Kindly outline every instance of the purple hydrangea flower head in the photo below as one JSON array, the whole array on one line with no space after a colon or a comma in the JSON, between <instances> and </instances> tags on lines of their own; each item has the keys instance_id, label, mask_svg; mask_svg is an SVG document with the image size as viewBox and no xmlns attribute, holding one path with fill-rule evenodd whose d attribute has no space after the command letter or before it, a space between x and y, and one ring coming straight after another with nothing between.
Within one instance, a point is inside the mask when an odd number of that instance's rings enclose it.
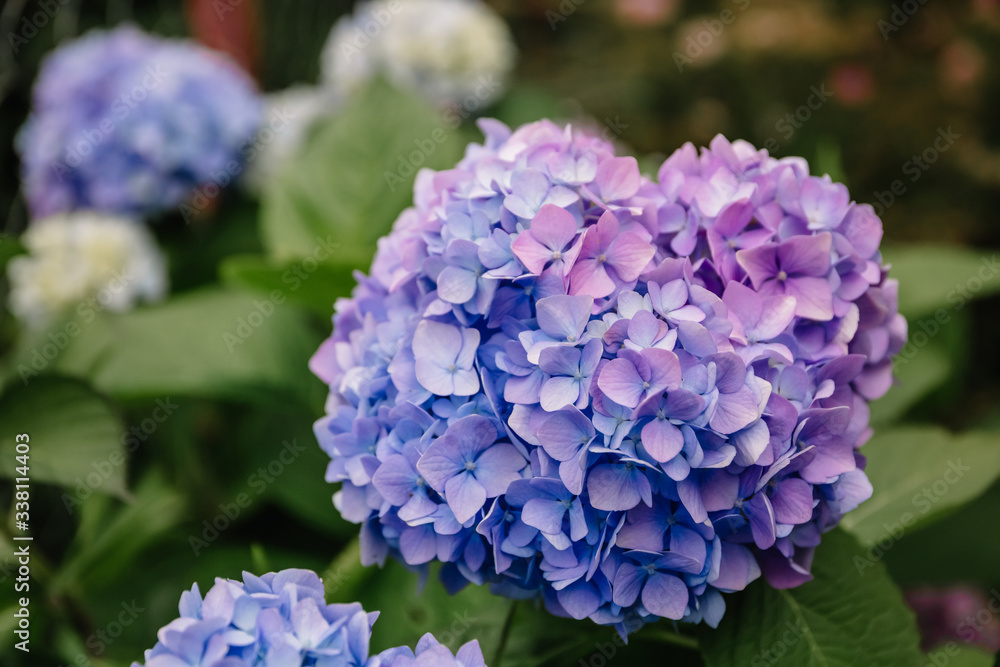
<instances>
[{"instance_id":1,"label":"purple hydrangea flower head","mask_svg":"<svg viewBox=\"0 0 1000 667\"><path fill-rule=\"evenodd\" d=\"M442 577L450 591L472 581L517 598L540 595L552 613L625 628L660 617L717 625L725 610L725 595L763 575L776 588L804 583L820 536L872 493L859 449L870 435L867 405L892 385L891 361L906 339L906 322L897 312L897 289L878 253L882 225L869 206L851 202L844 186L811 175L800 158L776 159L746 143L717 137L701 152L688 143L666 160L655 182L641 175L635 159L615 156L611 144L545 120L513 130L490 120L479 122L487 138L451 170L418 174L414 200L379 246L370 273L335 309L333 336L315 354L310 368L331 387L327 416L316 423L316 435L332 459L328 479L342 484L333 501L345 518L361 524L362 558L370 565L391 555L416 568L442 560Z\"/></svg>"},{"instance_id":2,"label":"purple hydrangea flower head","mask_svg":"<svg viewBox=\"0 0 1000 667\"><path fill-rule=\"evenodd\" d=\"M417 644L416 652L407 647L392 648L373 656L368 655L372 628L379 614L365 612L359 603L326 604L321 579L312 571L290 569L257 577L244 571L242 582L219 578L203 598L197 585L182 594L179 607L180 616L159 630L157 644L145 654L144 663L134 662L133 667L314 667L426 667L444 665L451 667L486 667L477 640L466 643L455 655L428 633Z\"/></svg>"},{"instance_id":3,"label":"purple hydrangea flower head","mask_svg":"<svg viewBox=\"0 0 1000 667\"><path fill-rule=\"evenodd\" d=\"M108 31L95 31L60 48L45 60L33 91L31 115L17 137L25 193L33 217L80 209L131 215L151 214L182 204L198 185L217 182L224 173L228 182L260 123L263 103L250 77L221 55L190 42L154 37L128 25Z\"/></svg>"}]
</instances>

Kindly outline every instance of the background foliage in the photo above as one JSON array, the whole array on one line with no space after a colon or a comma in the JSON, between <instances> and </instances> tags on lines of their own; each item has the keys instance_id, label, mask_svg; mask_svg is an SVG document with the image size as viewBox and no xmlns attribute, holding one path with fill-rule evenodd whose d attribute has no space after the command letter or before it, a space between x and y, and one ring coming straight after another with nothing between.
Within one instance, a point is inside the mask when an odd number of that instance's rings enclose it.
<instances>
[{"instance_id":1,"label":"background foliage","mask_svg":"<svg viewBox=\"0 0 1000 667\"><path fill-rule=\"evenodd\" d=\"M315 444L310 423L323 412L324 386L307 371L307 358L328 333L331 303L353 285L352 270L367 267L374 245L410 197L409 183L391 190L384 179L418 140L443 127L448 135L424 166L451 165L477 131L468 124L453 129L439 112L400 92L378 85L311 133L305 153L272 183L259 203L233 190L189 225L176 213L159 220L154 231L170 255L172 299L122 316L100 314L61 344L67 321L33 337L21 335L8 313L0 313L0 478L0 663L124 666L153 644L156 629L175 616L178 594L195 580L205 589L214 577L293 566L320 570L332 601L358 600L381 612L373 649L409 642L428 630L453 646L477 636L491 666L649 664L760 665L926 665L901 589L964 583L989 591L1000 585L1000 417L998 269L984 278L999 246L1000 140L994 113L1000 98L1000 5L994 1L926 2L897 26L892 3L869 0L724 0L710 3L505 0L493 3L512 25L522 58L508 95L486 112L512 124L547 116L587 123L652 164L686 140L707 143L716 132L747 139L780 155L801 155L849 186L855 199L885 205L885 254L901 284L900 310L909 318L912 344L898 368L899 386L871 408L877 434L865 448L876 495L824 541L815 564L816 581L793 591L774 591L759 582L737 597L718 632L659 624L644 628L624 647L610 629L551 618L529 602L511 603L472 587L451 598L431 580L420 595L417 578L394 562L381 571L359 567L353 527L336 516L323 475L327 459ZM155 32L182 36L190 30L178 3L68 0L19 52L0 47L0 211L5 212L0 267L19 249L14 238L28 224L11 143L28 110L29 90L41 57L57 42L128 18ZM258 77L266 91L316 79L318 51L335 19L351 8L349 1L258 2ZM12 435L26 430L32 437L32 662L12 651ZM0 33L7 35L41 6L36 0L9 0L0 12ZM912 171L912 161L949 128L959 138L925 170ZM990 665L993 657L962 643L948 665ZM337 246L332 260L317 264L307 260L323 242ZM946 473L955 462L969 468L954 484ZM715 34L713 25L726 9L736 18ZM886 206L895 180L906 190ZM239 329L256 310L263 324Z\"/></svg>"}]
</instances>

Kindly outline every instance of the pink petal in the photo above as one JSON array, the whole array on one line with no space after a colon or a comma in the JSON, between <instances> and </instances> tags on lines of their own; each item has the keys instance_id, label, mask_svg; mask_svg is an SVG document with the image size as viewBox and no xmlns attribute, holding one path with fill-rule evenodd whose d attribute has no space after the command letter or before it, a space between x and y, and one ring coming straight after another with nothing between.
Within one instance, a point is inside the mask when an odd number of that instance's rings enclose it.
<instances>
[{"instance_id":1,"label":"pink petal","mask_svg":"<svg viewBox=\"0 0 1000 667\"><path fill-rule=\"evenodd\" d=\"M642 351L642 357L648 362L650 369L650 385L659 389L675 389L680 386L682 375L679 359L673 351L651 348Z\"/></svg>"},{"instance_id":2,"label":"pink petal","mask_svg":"<svg viewBox=\"0 0 1000 667\"><path fill-rule=\"evenodd\" d=\"M617 235L619 230L619 222L610 210L603 213L596 224L588 228L583 235L583 246L580 254L584 257L593 258L607 251Z\"/></svg>"},{"instance_id":3,"label":"pink petal","mask_svg":"<svg viewBox=\"0 0 1000 667\"><path fill-rule=\"evenodd\" d=\"M830 270L832 239L830 232L825 232L814 236L799 236L793 237L783 242L778 249L778 255L781 261L781 269L790 274L802 274L814 276L824 276Z\"/></svg>"},{"instance_id":4,"label":"pink petal","mask_svg":"<svg viewBox=\"0 0 1000 667\"><path fill-rule=\"evenodd\" d=\"M570 243L576 235L578 228L576 220L569 212L562 208L553 204L545 204L532 220L530 230L531 234L538 242L552 250L560 250Z\"/></svg>"},{"instance_id":5,"label":"pink petal","mask_svg":"<svg viewBox=\"0 0 1000 667\"><path fill-rule=\"evenodd\" d=\"M795 298L795 314L800 317L817 321L830 321L833 317L833 310L832 291L829 283L825 278L809 277L798 277L785 282L785 294Z\"/></svg>"},{"instance_id":6,"label":"pink petal","mask_svg":"<svg viewBox=\"0 0 1000 667\"><path fill-rule=\"evenodd\" d=\"M615 270L623 281L630 282L637 279L656 252L655 246L638 235L631 232L626 232L615 239L607 253L607 261Z\"/></svg>"},{"instance_id":7,"label":"pink petal","mask_svg":"<svg viewBox=\"0 0 1000 667\"><path fill-rule=\"evenodd\" d=\"M749 199L745 199L727 204L721 211L714 223L712 228L725 238L733 237L743 231L753 217L753 205Z\"/></svg>"},{"instance_id":8,"label":"pink petal","mask_svg":"<svg viewBox=\"0 0 1000 667\"><path fill-rule=\"evenodd\" d=\"M577 260L570 274L570 295L584 295L596 298L604 297L613 293L616 286L614 282L608 275L603 264L594 259Z\"/></svg>"},{"instance_id":9,"label":"pink petal","mask_svg":"<svg viewBox=\"0 0 1000 667\"><path fill-rule=\"evenodd\" d=\"M789 295L781 296L774 295L763 300L761 319L754 327L751 334L759 341L770 340L782 333L794 318L797 302L795 298Z\"/></svg>"},{"instance_id":10,"label":"pink petal","mask_svg":"<svg viewBox=\"0 0 1000 667\"><path fill-rule=\"evenodd\" d=\"M766 244L753 248L737 251L736 256L737 261L750 278L755 289L759 290L762 283L778 274L777 261L777 244Z\"/></svg>"},{"instance_id":11,"label":"pink petal","mask_svg":"<svg viewBox=\"0 0 1000 667\"><path fill-rule=\"evenodd\" d=\"M538 241L530 231L525 231L517 236L511 246L511 250L531 274L540 274L548 261L552 260L552 251L547 247Z\"/></svg>"},{"instance_id":12,"label":"pink petal","mask_svg":"<svg viewBox=\"0 0 1000 667\"><path fill-rule=\"evenodd\" d=\"M633 196L638 190L641 183L641 178L637 160L632 156L605 159L598 165L596 180L602 198L606 201L619 201Z\"/></svg>"},{"instance_id":13,"label":"pink petal","mask_svg":"<svg viewBox=\"0 0 1000 667\"><path fill-rule=\"evenodd\" d=\"M729 281L721 298L729 310L729 318L734 325L752 329L757 325L761 314L762 302L760 295L754 290L738 282Z\"/></svg>"}]
</instances>

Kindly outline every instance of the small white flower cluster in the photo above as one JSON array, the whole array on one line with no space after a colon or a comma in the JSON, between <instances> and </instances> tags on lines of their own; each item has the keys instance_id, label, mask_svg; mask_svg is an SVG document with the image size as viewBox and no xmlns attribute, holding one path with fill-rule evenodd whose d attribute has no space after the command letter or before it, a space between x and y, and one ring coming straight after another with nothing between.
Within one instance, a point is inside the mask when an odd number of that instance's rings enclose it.
<instances>
[{"instance_id":1,"label":"small white flower cluster","mask_svg":"<svg viewBox=\"0 0 1000 667\"><path fill-rule=\"evenodd\" d=\"M445 106L459 104L474 95L481 106L497 97L515 61L516 51L507 25L495 12L477 0L376 0L361 4L352 16L344 17L334 26L323 52L321 67L326 84L342 94L347 94L376 76L383 75L394 85L420 93L434 103Z\"/></svg>"},{"instance_id":2,"label":"small white flower cluster","mask_svg":"<svg viewBox=\"0 0 1000 667\"><path fill-rule=\"evenodd\" d=\"M40 330L65 310L95 298L102 309L118 312L131 309L138 300L154 301L164 295L167 283L165 260L148 228L129 219L82 211L35 220L20 239L29 253L13 258L7 267L11 285L10 310L30 328Z\"/></svg>"},{"instance_id":3,"label":"small white flower cluster","mask_svg":"<svg viewBox=\"0 0 1000 667\"><path fill-rule=\"evenodd\" d=\"M304 144L309 131L318 120L336 111L346 99L380 75L397 87L416 93L438 107L471 110L483 108L499 97L515 61L516 51L509 29L502 18L478 0L375 0L359 4L354 13L340 18L331 31L321 55L321 82L316 85L298 85L266 96L264 117L269 118L278 113L290 121L262 150L261 156L249 161L242 185L259 197L263 190L291 161Z\"/></svg>"}]
</instances>

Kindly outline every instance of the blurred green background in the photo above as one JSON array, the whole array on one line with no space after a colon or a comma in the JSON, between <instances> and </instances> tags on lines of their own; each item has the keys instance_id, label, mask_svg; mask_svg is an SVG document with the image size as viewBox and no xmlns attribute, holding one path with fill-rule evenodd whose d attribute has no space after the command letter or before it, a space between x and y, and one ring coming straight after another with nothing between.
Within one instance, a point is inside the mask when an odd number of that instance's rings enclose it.
<instances>
[{"instance_id":1,"label":"blurred green background","mask_svg":"<svg viewBox=\"0 0 1000 667\"><path fill-rule=\"evenodd\" d=\"M416 578L394 563L381 573L359 568L352 541L357 529L338 518L322 475L328 460L315 444L310 425L322 413L325 387L307 371L306 361L328 332L332 301L352 288L351 268L366 268L376 239L407 202L408 192L382 193L381 175L400 150L442 123L438 113L393 91L377 89L316 130L309 149L258 202L235 189L189 226L178 213L164 216L152 229L170 256L171 301L117 317L102 316L25 384L16 370L61 329L25 337L7 312L0 312L0 350L5 358L0 410L0 473L10 474L13 434L27 430L38 445L33 463L32 657L11 653L13 516L10 481L0 481L0 664L125 665L154 644L156 629L175 616L178 594L196 580L205 591L214 577L293 566L317 569L336 600L358 600L385 613L375 632L378 648L413 640L424 631L453 632L455 645L475 636L496 643L506 608L478 589L451 600L431 581L420 598ZM901 310L927 339L899 369L900 385L873 407L875 498L886 487L886 502L844 522L864 546L958 455L976 463L977 473L890 547L881 560L902 589L963 583L987 591L1000 585L1000 345L1000 277L969 283L1000 246L1000 132L995 121L1000 95L1000 1L916 2L785 0L686 1L680 0L499 0L489 3L511 24L520 59L506 95L488 113L512 125L547 117L590 125L636 155L647 172L686 140L706 145L717 132L767 148L776 156L804 155L818 172L846 182L855 199L884 207L885 252L901 285ZM184 37L205 28L191 17L213 3L67 0L25 46L13 54L6 37L42 5L36 0L7 0L0 13L0 204L4 235L17 236L28 223L12 141L29 110L30 89L42 57L57 44L93 28L132 20L151 32ZM353 4L342 0L229 2L248 13L252 68L265 92L317 80L319 51L331 27ZM341 257L316 269L295 290L280 279L308 253L311 233L323 228L304 209L329 203L323 184L358 166L337 163L337 155L368 155L361 172L380 182L337 214ZM512 634L507 650L522 658L509 664L590 664L613 631L552 621L526 606L517 611L520 627L544 623L544 634ZM670 641L677 664L701 664L691 636L660 625L641 633L615 660L649 661ZM277 288L288 298L249 337L227 350L226 339ZM477 131L467 122L428 161L438 169L454 162ZM955 137L925 170L914 162L941 133ZM944 308L949 321L931 333L934 312ZM903 194L891 193L897 179L906 184ZM914 459L927 464L911 474ZM919 7L911 17L900 5Z\"/></svg>"}]
</instances>

